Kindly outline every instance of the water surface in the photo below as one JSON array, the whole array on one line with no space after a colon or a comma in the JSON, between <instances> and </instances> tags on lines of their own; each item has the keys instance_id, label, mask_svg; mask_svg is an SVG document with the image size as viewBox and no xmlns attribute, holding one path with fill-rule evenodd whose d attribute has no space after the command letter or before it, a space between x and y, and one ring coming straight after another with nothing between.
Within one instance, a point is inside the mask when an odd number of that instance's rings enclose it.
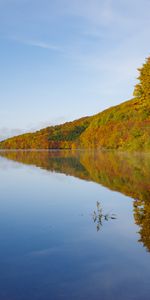
<instances>
[{"instance_id":1,"label":"water surface","mask_svg":"<svg viewBox=\"0 0 150 300\"><path fill-rule=\"evenodd\" d=\"M62 151L1 151L0 156L0 189L1 193L0 200L0 299L5 300L47 300L51 299L56 300L62 299L69 300L81 299L104 300L124 300L128 299L143 300L150 300L150 287L149 283L150 271L150 156L145 154L123 154L106 152Z\"/></svg>"}]
</instances>

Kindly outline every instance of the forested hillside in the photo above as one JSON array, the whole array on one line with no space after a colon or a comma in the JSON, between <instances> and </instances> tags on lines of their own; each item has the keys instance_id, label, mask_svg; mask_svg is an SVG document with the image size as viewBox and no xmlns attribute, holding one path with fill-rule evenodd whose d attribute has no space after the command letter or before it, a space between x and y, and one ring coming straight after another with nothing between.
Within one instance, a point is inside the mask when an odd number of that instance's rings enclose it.
<instances>
[{"instance_id":1,"label":"forested hillside","mask_svg":"<svg viewBox=\"0 0 150 300\"><path fill-rule=\"evenodd\" d=\"M131 100L123 103L117 106L109 108L109 109L95 116L87 130L82 134L81 139L81 145L88 148L91 147L112 149L131 150L150 150L150 58L148 58L142 68L138 69L140 73L139 79L139 83L135 87L134 94L133 92L134 98Z\"/></svg>"},{"instance_id":2,"label":"forested hillside","mask_svg":"<svg viewBox=\"0 0 150 300\"><path fill-rule=\"evenodd\" d=\"M10 138L0 143L0 148L11 149L69 149L74 147L78 144L73 144L78 141L79 137L85 130L89 125L92 118L86 117L85 117L78 120L76 120L72 122L66 122L65 124L53 126L48 127L33 133L29 133Z\"/></svg>"},{"instance_id":3,"label":"forested hillside","mask_svg":"<svg viewBox=\"0 0 150 300\"><path fill-rule=\"evenodd\" d=\"M62 149L85 148L114 149L133 151L150 151L150 59L149 57L139 70L139 76L138 78L139 82L135 87L133 95L133 99L116 106L110 108L98 114L91 117L86 117L60 125L48 127L37 132L25 134L12 138L6 140L0 143L0 149Z\"/></svg>"}]
</instances>

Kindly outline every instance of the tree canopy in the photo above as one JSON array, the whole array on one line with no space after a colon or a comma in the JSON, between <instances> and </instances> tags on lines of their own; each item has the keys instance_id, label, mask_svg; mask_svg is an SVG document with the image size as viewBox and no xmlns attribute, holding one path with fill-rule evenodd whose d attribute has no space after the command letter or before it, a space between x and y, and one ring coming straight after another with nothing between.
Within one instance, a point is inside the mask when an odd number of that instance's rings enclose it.
<instances>
[{"instance_id":1,"label":"tree canopy","mask_svg":"<svg viewBox=\"0 0 150 300\"><path fill-rule=\"evenodd\" d=\"M150 57L148 57L142 67L138 69L138 70L140 74L138 78L139 82L135 87L134 92L134 96L138 98L142 98L144 100L149 100L150 98Z\"/></svg>"}]
</instances>

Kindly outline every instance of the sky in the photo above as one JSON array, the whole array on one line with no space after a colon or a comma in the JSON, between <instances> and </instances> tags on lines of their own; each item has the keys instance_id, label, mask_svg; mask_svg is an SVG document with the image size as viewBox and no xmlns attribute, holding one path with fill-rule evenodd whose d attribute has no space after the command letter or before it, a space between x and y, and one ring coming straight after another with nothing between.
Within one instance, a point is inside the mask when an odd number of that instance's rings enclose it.
<instances>
[{"instance_id":1,"label":"sky","mask_svg":"<svg viewBox=\"0 0 150 300\"><path fill-rule=\"evenodd\" d=\"M49 125L63 123L84 116L93 114L132 98L134 86L137 81L138 73L137 68L141 66L150 54L150 0L24 0L0 0L0 139L27 131L36 130Z\"/></svg>"}]
</instances>

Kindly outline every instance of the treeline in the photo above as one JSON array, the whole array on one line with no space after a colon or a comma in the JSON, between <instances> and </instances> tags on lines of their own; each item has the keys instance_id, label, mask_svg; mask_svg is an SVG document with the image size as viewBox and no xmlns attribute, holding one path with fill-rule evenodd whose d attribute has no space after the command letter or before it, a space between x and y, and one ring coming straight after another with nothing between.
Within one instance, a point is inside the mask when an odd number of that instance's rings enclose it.
<instances>
[{"instance_id":1,"label":"treeline","mask_svg":"<svg viewBox=\"0 0 150 300\"><path fill-rule=\"evenodd\" d=\"M80 135L84 132L89 125L92 118L93 117L85 117L78 120L76 120L72 122L66 122L65 124L53 126L48 127L33 133L28 133L11 138L8 139L0 143L0 148L3 149L58 149L65 149L76 148L79 144L78 140Z\"/></svg>"}]
</instances>

